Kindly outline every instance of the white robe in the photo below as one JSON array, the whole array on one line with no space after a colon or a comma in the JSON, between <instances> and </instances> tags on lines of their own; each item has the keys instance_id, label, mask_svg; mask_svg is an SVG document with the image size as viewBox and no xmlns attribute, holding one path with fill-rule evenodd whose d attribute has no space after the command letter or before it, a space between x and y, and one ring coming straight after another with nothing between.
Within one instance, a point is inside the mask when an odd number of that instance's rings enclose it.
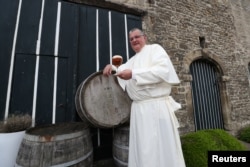
<instances>
[{"instance_id":1,"label":"white robe","mask_svg":"<svg viewBox=\"0 0 250 167\"><path fill-rule=\"evenodd\" d=\"M132 69L133 77L129 80L118 79L119 83L123 89L127 91L129 96L133 101L131 109L130 128L129 151L128 167L185 167L185 165L178 130L179 125L174 112L175 111L181 108L180 104L175 102L171 96L169 96L171 92L171 85L179 83L179 79L167 54L163 48L157 44L144 46L141 51L134 56L127 62L119 67L118 71L121 71L125 69Z\"/></svg>"}]
</instances>

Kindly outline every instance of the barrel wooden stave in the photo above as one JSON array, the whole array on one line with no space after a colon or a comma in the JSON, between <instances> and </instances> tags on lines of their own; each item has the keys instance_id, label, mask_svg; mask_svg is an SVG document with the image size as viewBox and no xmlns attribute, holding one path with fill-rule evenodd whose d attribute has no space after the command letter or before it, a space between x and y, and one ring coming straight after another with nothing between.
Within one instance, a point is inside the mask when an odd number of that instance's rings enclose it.
<instances>
[{"instance_id":1,"label":"barrel wooden stave","mask_svg":"<svg viewBox=\"0 0 250 167\"><path fill-rule=\"evenodd\" d=\"M71 124L66 126L71 127L73 132L69 133L67 129L68 134L60 134L63 129L61 130L56 129L56 125L51 126L55 128L55 135L53 135L53 132L47 133L45 132L52 127L44 127L44 132L40 128L39 130L42 135L36 134L29 134L29 130L25 136L21 144L17 158L16 162L16 166L33 167L40 167L59 166L84 167L88 167L92 166L93 160L93 150L92 143L90 135L89 130L86 126L79 126L79 124ZM60 128L64 128L60 124ZM35 128L31 129L35 131ZM77 129L74 128L78 126Z\"/></svg>"},{"instance_id":2,"label":"barrel wooden stave","mask_svg":"<svg viewBox=\"0 0 250 167\"><path fill-rule=\"evenodd\" d=\"M115 163L117 167L127 167L128 165L128 161L129 143L129 126L121 126L123 127L119 127L115 128L114 132L113 145L113 155L114 163Z\"/></svg>"},{"instance_id":3,"label":"barrel wooden stave","mask_svg":"<svg viewBox=\"0 0 250 167\"><path fill-rule=\"evenodd\" d=\"M80 104L79 99L81 99L80 95L82 87L83 87L84 82L80 84L77 89L75 97L75 104L76 110L78 115L84 123L91 125L87 118L87 117L84 113L86 112L81 112L85 110L82 108L81 102Z\"/></svg>"}]
</instances>

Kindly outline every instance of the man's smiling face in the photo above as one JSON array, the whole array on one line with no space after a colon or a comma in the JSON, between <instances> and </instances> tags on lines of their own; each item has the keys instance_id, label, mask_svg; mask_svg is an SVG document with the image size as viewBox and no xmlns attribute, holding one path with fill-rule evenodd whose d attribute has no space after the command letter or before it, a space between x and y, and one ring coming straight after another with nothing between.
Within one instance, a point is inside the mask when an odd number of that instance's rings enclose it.
<instances>
[{"instance_id":1,"label":"man's smiling face","mask_svg":"<svg viewBox=\"0 0 250 167\"><path fill-rule=\"evenodd\" d=\"M146 43L146 37L140 30L137 30L130 32L129 37L130 43L132 48L136 53L141 51L141 50L144 46Z\"/></svg>"}]
</instances>

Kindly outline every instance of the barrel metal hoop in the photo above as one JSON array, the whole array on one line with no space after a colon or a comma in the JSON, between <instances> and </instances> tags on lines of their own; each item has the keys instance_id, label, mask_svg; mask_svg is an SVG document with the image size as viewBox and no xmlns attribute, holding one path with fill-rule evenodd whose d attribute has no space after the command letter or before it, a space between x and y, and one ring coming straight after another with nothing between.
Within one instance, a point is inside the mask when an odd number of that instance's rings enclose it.
<instances>
[{"instance_id":1,"label":"barrel metal hoop","mask_svg":"<svg viewBox=\"0 0 250 167\"><path fill-rule=\"evenodd\" d=\"M125 166L127 166L129 164L118 159L114 156L113 157L115 160L116 161Z\"/></svg>"},{"instance_id":2,"label":"barrel metal hoop","mask_svg":"<svg viewBox=\"0 0 250 167\"><path fill-rule=\"evenodd\" d=\"M51 167L55 167L70 166L76 164L84 160L90 156L93 152L93 148L88 154L75 160L61 164L51 166Z\"/></svg>"},{"instance_id":3,"label":"barrel metal hoop","mask_svg":"<svg viewBox=\"0 0 250 167\"><path fill-rule=\"evenodd\" d=\"M130 148L127 146L119 145L115 143L113 143L114 146L122 149L128 150Z\"/></svg>"}]
</instances>

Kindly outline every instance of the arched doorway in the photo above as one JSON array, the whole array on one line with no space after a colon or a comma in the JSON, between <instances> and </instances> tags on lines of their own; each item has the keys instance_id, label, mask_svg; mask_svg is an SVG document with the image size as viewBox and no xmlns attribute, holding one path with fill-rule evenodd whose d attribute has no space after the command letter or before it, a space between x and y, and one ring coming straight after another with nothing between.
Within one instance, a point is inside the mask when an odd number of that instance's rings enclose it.
<instances>
[{"instance_id":1,"label":"arched doorway","mask_svg":"<svg viewBox=\"0 0 250 167\"><path fill-rule=\"evenodd\" d=\"M191 87L193 107L194 112L194 116L195 130L210 129L223 129L224 127L223 119L222 114L222 110L219 81L220 75L219 71L216 65L212 62L206 59L198 59L191 63L190 68L190 72L192 76Z\"/></svg>"}]
</instances>

